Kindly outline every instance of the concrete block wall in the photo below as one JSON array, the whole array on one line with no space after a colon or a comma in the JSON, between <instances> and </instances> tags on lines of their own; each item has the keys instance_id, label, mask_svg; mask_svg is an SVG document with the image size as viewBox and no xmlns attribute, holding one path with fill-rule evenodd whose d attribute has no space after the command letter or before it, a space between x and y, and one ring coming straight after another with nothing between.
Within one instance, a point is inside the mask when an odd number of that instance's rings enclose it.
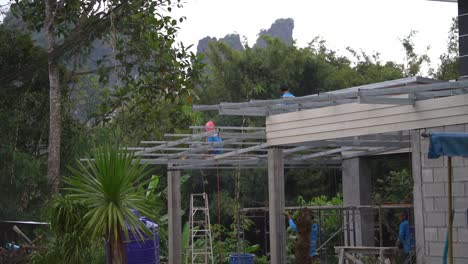
<instances>
[{"instance_id":1,"label":"concrete block wall","mask_svg":"<svg viewBox=\"0 0 468 264\"><path fill-rule=\"evenodd\" d=\"M427 154L429 145L429 139L425 139L420 136L422 131L416 130L412 132L412 153L414 188L414 205L416 237L416 244L418 263L437 264L441 263L448 222L448 195L447 197L448 183L447 158L440 158L431 160L427 158ZM468 203L468 158L457 157L452 159L453 173L453 205L456 212L453 223L454 255L454 263L468 263L468 221L467 217ZM451 132L468 132L468 124L464 125L459 125L433 128L429 128L428 131Z\"/></svg>"}]
</instances>

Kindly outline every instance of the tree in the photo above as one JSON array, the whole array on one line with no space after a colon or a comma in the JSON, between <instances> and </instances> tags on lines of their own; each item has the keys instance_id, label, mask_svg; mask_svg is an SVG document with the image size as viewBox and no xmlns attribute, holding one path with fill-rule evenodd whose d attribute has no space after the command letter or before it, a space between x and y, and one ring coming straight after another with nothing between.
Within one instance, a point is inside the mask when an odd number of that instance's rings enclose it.
<instances>
[{"instance_id":1,"label":"tree","mask_svg":"<svg viewBox=\"0 0 468 264\"><path fill-rule=\"evenodd\" d=\"M170 0L148 1L86 0L88 1L71 0L16 0L16 5L12 7L33 28L37 30L44 28L47 41L49 85L49 116L48 179L53 192L59 192L62 134L62 88L70 80L63 75L65 62L79 64L81 55L87 51L93 40L100 39L111 44L114 51L112 58L106 58L99 62L99 67L91 72L99 72L105 81L111 71L117 72L122 83L113 90L112 113L125 105L125 101L130 98L143 103L151 103L160 98L175 100L180 96L190 93L193 83L198 77L199 66L196 62L196 57L182 45L175 46L175 36L177 25L183 18L178 21L167 15L174 6L181 7L179 0L173 6Z\"/></svg>"},{"instance_id":2,"label":"tree","mask_svg":"<svg viewBox=\"0 0 468 264\"><path fill-rule=\"evenodd\" d=\"M459 76L459 62L458 55L459 57L458 36L458 22L457 18L454 18L450 29L447 44L447 51L439 56L441 63L438 69L433 74L434 78L441 80L456 80Z\"/></svg>"},{"instance_id":3,"label":"tree","mask_svg":"<svg viewBox=\"0 0 468 264\"><path fill-rule=\"evenodd\" d=\"M150 172L145 165L140 165L139 160L135 159L133 153L123 152L120 148L108 146L93 149L92 160L78 162L77 168L70 168L74 176L66 179L68 185L66 189L70 192L66 197L85 205L87 210L84 216L84 229L95 239L106 236L109 244L109 254L111 263L125 263L124 238L128 239L130 232L139 238L143 239L143 232L150 233L148 229L132 211L135 210L146 217L153 218L154 201L146 199L147 187L149 183L148 178Z\"/></svg>"},{"instance_id":4,"label":"tree","mask_svg":"<svg viewBox=\"0 0 468 264\"><path fill-rule=\"evenodd\" d=\"M0 191L2 195L0 199L0 215L6 219L30 218L37 216L43 201L46 188L45 170L43 154L43 145L47 143L47 123L48 107L47 70L39 67L31 69L27 66L31 63L38 64L46 63L47 59L46 52L34 45L29 35L5 27L0 24L0 118L1 122L0 129Z\"/></svg>"},{"instance_id":5,"label":"tree","mask_svg":"<svg viewBox=\"0 0 468 264\"><path fill-rule=\"evenodd\" d=\"M417 32L412 30L408 35L401 40L405 53L405 63L403 71L405 76L415 76L421 73L422 67L425 63L429 65L430 63L430 57L426 54L429 49L428 46L423 54L417 54L415 51L415 47L413 39Z\"/></svg>"}]
</instances>

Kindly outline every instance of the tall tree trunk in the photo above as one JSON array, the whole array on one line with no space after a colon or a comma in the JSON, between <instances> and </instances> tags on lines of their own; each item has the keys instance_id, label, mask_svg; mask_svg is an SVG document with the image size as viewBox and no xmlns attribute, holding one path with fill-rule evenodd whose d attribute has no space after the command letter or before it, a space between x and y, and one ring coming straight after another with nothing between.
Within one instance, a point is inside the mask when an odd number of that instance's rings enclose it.
<instances>
[{"instance_id":1,"label":"tall tree trunk","mask_svg":"<svg viewBox=\"0 0 468 264\"><path fill-rule=\"evenodd\" d=\"M109 249L108 253L110 256L108 259L109 263L107 264L122 264L126 263L126 258L124 244L122 234L122 232L120 228L118 228L119 232L115 233L112 231L109 232ZM110 228L111 231L114 228Z\"/></svg>"},{"instance_id":2,"label":"tall tree trunk","mask_svg":"<svg viewBox=\"0 0 468 264\"><path fill-rule=\"evenodd\" d=\"M50 105L49 122L48 163L47 175L48 177L48 182L51 188L51 193L58 193L58 189L60 181L60 160L61 138L62 125L61 108L61 97L60 74L58 64L58 60L51 55L56 45L55 28L55 23L54 10L56 5L56 1L50 0L45 0L46 26L46 33L48 49L49 90L49 101Z\"/></svg>"}]
</instances>

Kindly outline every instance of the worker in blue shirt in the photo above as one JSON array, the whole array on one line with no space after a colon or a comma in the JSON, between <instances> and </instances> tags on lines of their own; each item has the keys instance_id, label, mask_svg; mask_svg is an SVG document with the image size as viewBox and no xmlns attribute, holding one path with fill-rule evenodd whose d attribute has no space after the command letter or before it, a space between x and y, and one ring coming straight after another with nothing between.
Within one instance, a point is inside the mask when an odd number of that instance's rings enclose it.
<instances>
[{"instance_id":1,"label":"worker in blue shirt","mask_svg":"<svg viewBox=\"0 0 468 264\"><path fill-rule=\"evenodd\" d=\"M289 89L287 85L284 84L280 86L281 96L281 98L291 98L295 97L291 92L290 94Z\"/></svg>"},{"instance_id":2,"label":"worker in blue shirt","mask_svg":"<svg viewBox=\"0 0 468 264\"><path fill-rule=\"evenodd\" d=\"M222 142L222 140L219 136L218 133L210 135L206 139L206 141L210 143L217 143ZM215 126L214 122L210 120L205 125L205 131L208 132L213 131L215 130ZM220 146L215 148L216 150L209 152L212 154L217 154L215 155L223 154L222 146Z\"/></svg>"},{"instance_id":3,"label":"worker in blue shirt","mask_svg":"<svg viewBox=\"0 0 468 264\"><path fill-rule=\"evenodd\" d=\"M399 238L398 236L399 247L402 248L405 255L409 254L410 248L410 231L408 217L406 213L402 212L399 217L401 222L399 226Z\"/></svg>"},{"instance_id":4,"label":"worker in blue shirt","mask_svg":"<svg viewBox=\"0 0 468 264\"><path fill-rule=\"evenodd\" d=\"M317 255L316 248L317 244L318 232L318 225L314 223L312 225L310 236L310 242L309 255L313 260ZM296 225L289 212L287 212L288 218L289 227L296 233L298 233L298 230Z\"/></svg>"}]
</instances>

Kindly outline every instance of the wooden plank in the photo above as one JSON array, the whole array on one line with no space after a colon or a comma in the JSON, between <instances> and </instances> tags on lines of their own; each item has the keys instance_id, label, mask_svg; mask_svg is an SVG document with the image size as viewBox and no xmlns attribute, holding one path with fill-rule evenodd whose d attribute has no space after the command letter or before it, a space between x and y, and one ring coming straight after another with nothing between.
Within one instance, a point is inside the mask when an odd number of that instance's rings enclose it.
<instances>
[{"instance_id":1,"label":"wooden plank","mask_svg":"<svg viewBox=\"0 0 468 264\"><path fill-rule=\"evenodd\" d=\"M328 155L339 153L353 149L352 147L343 147L341 148L340 148L324 151L316 153L305 155L301 156L300 159L304 159L302 160L308 159L325 156Z\"/></svg>"},{"instance_id":2,"label":"wooden plank","mask_svg":"<svg viewBox=\"0 0 468 264\"><path fill-rule=\"evenodd\" d=\"M394 124L390 124L378 126L372 126L361 128L337 130L337 131L300 135L292 137L276 138L268 139L268 143L272 146L276 145L295 144L313 141L326 140L343 137L344 136L357 136L369 134L382 133L392 131L408 130L434 127L458 124L463 124L468 123L468 114L462 114L456 116L448 117L444 117L426 120L405 122Z\"/></svg>"},{"instance_id":3,"label":"wooden plank","mask_svg":"<svg viewBox=\"0 0 468 264\"><path fill-rule=\"evenodd\" d=\"M268 166L268 182L269 204L269 215L270 245L271 264L282 264L286 263L287 256L286 251L286 233L284 209L285 205L284 169L284 163L282 149L269 149Z\"/></svg>"},{"instance_id":4,"label":"wooden plank","mask_svg":"<svg viewBox=\"0 0 468 264\"><path fill-rule=\"evenodd\" d=\"M283 124L282 130L276 131L270 131L270 126L267 124L267 131L268 143L273 144L289 144L303 142L373 134L437 126L432 124L442 121L440 125L445 124L459 124L464 122L464 116L468 115L468 95L462 95L458 96L450 97L450 102L445 98L417 102L414 108L407 106L399 106L393 108L400 108L395 111L386 111L378 113L381 110L376 110L371 107L366 111L356 114L354 118L345 114L329 118L323 118L310 121L314 124L305 128L303 124L309 121L303 121L294 125L290 124ZM330 136L316 136L325 133ZM298 139L302 137L309 140ZM407 108L402 112L402 108ZM289 136L294 139L288 139Z\"/></svg>"},{"instance_id":5,"label":"wooden plank","mask_svg":"<svg viewBox=\"0 0 468 264\"><path fill-rule=\"evenodd\" d=\"M338 105L345 104L353 103L357 101L357 99L343 99L341 100L337 100L321 102L303 103L299 104L299 108L302 109L311 109Z\"/></svg>"},{"instance_id":6,"label":"wooden plank","mask_svg":"<svg viewBox=\"0 0 468 264\"><path fill-rule=\"evenodd\" d=\"M370 96L374 95L386 95L403 94L407 94L421 92L430 91L445 90L462 89L468 87L468 81L459 81L455 82L444 82L432 84L415 85L398 87L393 88L365 90L361 90L361 94Z\"/></svg>"},{"instance_id":7,"label":"wooden plank","mask_svg":"<svg viewBox=\"0 0 468 264\"><path fill-rule=\"evenodd\" d=\"M230 133L222 131L222 132L219 133L219 136L224 139L228 139L232 138L239 139L265 139L266 137L266 133L263 131L254 132L248 133Z\"/></svg>"},{"instance_id":8,"label":"wooden plank","mask_svg":"<svg viewBox=\"0 0 468 264\"><path fill-rule=\"evenodd\" d=\"M336 147L354 146L357 147L399 147L404 148L409 146L409 141L389 141L367 140L358 140L354 141L350 140L325 140L323 141L305 142L301 142L301 143L311 147L323 146Z\"/></svg>"},{"instance_id":9,"label":"wooden plank","mask_svg":"<svg viewBox=\"0 0 468 264\"><path fill-rule=\"evenodd\" d=\"M169 241L168 245L169 249L169 262L176 264L182 264L182 242L181 207L180 179L180 171L175 171L171 169L171 165L167 168L169 169L168 174L168 210L169 220L168 233Z\"/></svg>"},{"instance_id":10,"label":"wooden plank","mask_svg":"<svg viewBox=\"0 0 468 264\"><path fill-rule=\"evenodd\" d=\"M197 141L190 141L186 143L183 144L193 145L195 144L206 145L211 145L217 143L215 142ZM224 145L257 145L261 142L231 142L226 144ZM140 141L141 144L161 144L166 143L171 141ZM168 148L167 148L163 150L168 150ZM140 148L140 150L143 149L145 148Z\"/></svg>"},{"instance_id":11,"label":"wooden plank","mask_svg":"<svg viewBox=\"0 0 468 264\"><path fill-rule=\"evenodd\" d=\"M241 130L245 131L256 130L265 130L265 127L241 127L223 126L216 126L216 129L218 129L218 131L225 130ZM206 127L202 126L191 126L188 128L193 129L203 129Z\"/></svg>"},{"instance_id":12,"label":"wooden plank","mask_svg":"<svg viewBox=\"0 0 468 264\"><path fill-rule=\"evenodd\" d=\"M169 142L158 146L147 148L143 150L139 151L134 154L137 156L146 153L155 152L153 151L160 150L165 149L165 148L174 146L185 143L186 142L205 137L212 135L218 132L214 131L208 131L210 132L206 132L198 134L191 135L185 138L174 141Z\"/></svg>"},{"instance_id":13,"label":"wooden plank","mask_svg":"<svg viewBox=\"0 0 468 264\"><path fill-rule=\"evenodd\" d=\"M344 264L344 249L342 248L340 249L339 250L339 264Z\"/></svg>"},{"instance_id":14,"label":"wooden plank","mask_svg":"<svg viewBox=\"0 0 468 264\"><path fill-rule=\"evenodd\" d=\"M396 150L401 148L393 147L385 147L381 148L365 151L351 154L345 155L342 156L342 159L346 159L364 156L370 156L378 154Z\"/></svg>"},{"instance_id":15,"label":"wooden plank","mask_svg":"<svg viewBox=\"0 0 468 264\"><path fill-rule=\"evenodd\" d=\"M244 116L266 116L268 115L268 111L264 110L250 110L232 109L220 109L219 114L222 115Z\"/></svg>"},{"instance_id":16,"label":"wooden plank","mask_svg":"<svg viewBox=\"0 0 468 264\"><path fill-rule=\"evenodd\" d=\"M415 231L416 249L424 249L427 245L425 241L425 232L424 228L425 224L424 209L423 184L422 177L422 151L420 130L414 130L411 134L411 141L412 151L411 155L413 183L414 217L415 222L418 223L415 227ZM417 263L424 263L424 250L416 250Z\"/></svg>"},{"instance_id":17,"label":"wooden plank","mask_svg":"<svg viewBox=\"0 0 468 264\"><path fill-rule=\"evenodd\" d=\"M382 125L397 124L403 122L407 122L427 120L438 118L441 118L463 114L468 114L468 105L463 106L453 107L448 108L424 111L387 116L375 117L363 119L339 122L337 123L331 123L323 125L317 125L308 127L290 128L285 131L280 131L268 132L268 138L272 138L287 137L305 134L310 134L324 132L331 132L339 130L370 127Z\"/></svg>"},{"instance_id":18,"label":"wooden plank","mask_svg":"<svg viewBox=\"0 0 468 264\"><path fill-rule=\"evenodd\" d=\"M219 109L219 105L193 105L192 108L194 111L202 111L217 110Z\"/></svg>"},{"instance_id":19,"label":"wooden plank","mask_svg":"<svg viewBox=\"0 0 468 264\"><path fill-rule=\"evenodd\" d=\"M258 145L246 148L240 149L230 152L222 154L216 155L212 158L215 160L224 158L241 154L264 148L268 147L268 145L267 143L263 143Z\"/></svg>"},{"instance_id":20,"label":"wooden plank","mask_svg":"<svg viewBox=\"0 0 468 264\"><path fill-rule=\"evenodd\" d=\"M208 150L209 149L217 147L222 147L223 145L227 143L238 142L238 139L234 138L233 139L229 139L225 141L221 142L216 142L215 144L207 146L201 146L196 148L192 148L183 152L178 153L174 154L171 156L168 157L171 159L173 159L185 156L188 154L191 154L203 152ZM262 130L261 132L249 133L247 134L252 134L250 135L255 136L257 134L264 134L264 132Z\"/></svg>"},{"instance_id":21,"label":"wooden plank","mask_svg":"<svg viewBox=\"0 0 468 264\"><path fill-rule=\"evenodd\" d=\"M239 109L253 107L263 107L273 105L280 105L297 103L312 102L329 101L346 99L351 98L356 98L358 94L356 90L356 92L351 92L339 94L332 94L328 93L317 95L311 95L299 97L278 99L268 100L262 100L240 103L221 103L220 106L227 108L235 108Z\"/></svg>"},{"instance_id":22,"label":"wooden plank","mask_svg":"<svg viewBox=\"0 0 468 264\"><path fill-rule=\"evenodd\" d=\"M326 108L302 111L294 113L282 114L280 119L276 116L271 116L267 118L267 133L293 128L304 128L312 126L323 125L351 121L390 116L397 116L403 114L421 112L431 110L444 109L452 107L467 106L468 95L462 95L446 98L441 98L417 102L414 106L399 106L377 105L370 105L352 104Z\"/></svg>"},{"instance_id":23,"label":"wooden plank","mask_svg":"<svg viewBox=\"0 0 468 264\"><path fill-rule=\"evenodd\" d=\"M352 263L360 264L364 264L363 262L355 257L349 253L345 251L344 252L344 256L348 259L352 261L354 262Z\"/></svg>"},{"instance_id":24,"label":"wooden plank","mask_svg":"<svg viewBox=\"0 0 468 264\"><path fill-rule=\"evenodd\" d=\"M359 103L362 104L380 104L401 105L412 105L416 102L415 101L414 99L406 98L395 98L391 97L373 96L362 96L360 97L359 98Z\"/></svg>"},{"instance_id":25,"label":"wooden plank","mask_svg":"<svg viewBox=\"0 0 468 264\"><path fill-rule=\"evenodd\" d=\"M291 149L284 150L283 153L284 156L297 152L304 151L304 150L308 150L314 147L315 146L298 146L300 147L296 147Z\"/></svg>"},{"instance_id":26,"label":"wooden plank","mask_svg":"<svg viewBox=\"0 0 468 264\"><path fill-rule=\"evenodd\" d=\"M265 138L265 132L261 131L248 133L243 133L227 132L223 131L217 132L210 131L210 135L218 133L221 138L228 139L234 138L245 139L261 139ZM194 136L199 134L164 134L165 137L184 137L184 141L188 137ZM189 141L185 141L179 144L186 143ZM172 144L171 142L176 142L174 141L167 141ZM203 136L205 137L209 136L208 134L207 136ZM182 141L182 139L179 140Z\"/></svg>"}]
</instances>

